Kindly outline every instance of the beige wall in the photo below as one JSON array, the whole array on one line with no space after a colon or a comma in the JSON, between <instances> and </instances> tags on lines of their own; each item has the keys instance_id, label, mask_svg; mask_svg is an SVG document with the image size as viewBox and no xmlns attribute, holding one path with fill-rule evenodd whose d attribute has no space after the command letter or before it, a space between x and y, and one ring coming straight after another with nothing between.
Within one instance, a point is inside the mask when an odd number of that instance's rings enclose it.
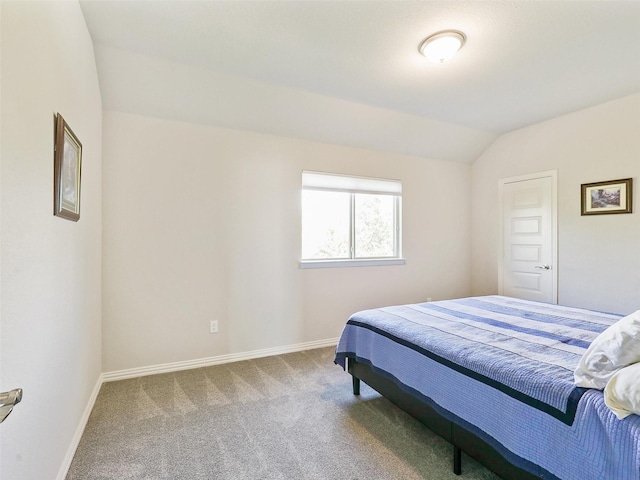
<instances>
[{"instance_id":1,"label":"beige wall","mask_svg":"<svg viewBox=\"0 0 640 480\"><path fill-rule=\"evenodd\" d=\"M640 308L640 166L640 93L503 135L472 165L472 294L497 293L499 233L498 179L513 176L554 169L558 170L559 278L559 303L627 314ZM634 214L590 216L580 216L580 184L629 177L635 178Z\"/></svg>"},{"instance_id":2,"label":"beige wall","mask_svg":"<svg viewBox=\"0 0 640 480\"><path fill-rule=\"evenodd\" d=\"M469 291L469 165L378 152L110 112L104 114L103 220L104 311L104 372L284 346L337 337L350 313L363 308L468 295ZM300 186L302 169L400 179L403 183L404 254L408 264L396 266L301 270L297 267L300 249ZM208 334L209 320L219 320L219 334Z\"/></svg>"},{"instance_id":3,"label":"beige wall","mask_svg":"<svg viewBox=\"0 0 640 480\"><path fill-rule=\"evenodd\" d=\"M2 2L1 6L1 74L2 78L0 215L1 237L0 269L1 289L0 392L21 386L24 390L24 400L0 427L0 479L53 480L63 468L69 449L101 370L101 102L92 44L79 5L74 2ZM81 219L76 223L53 216L53 145L54 115L57 111L63 115L83 144Z\"/></svg>"}]
</instances>

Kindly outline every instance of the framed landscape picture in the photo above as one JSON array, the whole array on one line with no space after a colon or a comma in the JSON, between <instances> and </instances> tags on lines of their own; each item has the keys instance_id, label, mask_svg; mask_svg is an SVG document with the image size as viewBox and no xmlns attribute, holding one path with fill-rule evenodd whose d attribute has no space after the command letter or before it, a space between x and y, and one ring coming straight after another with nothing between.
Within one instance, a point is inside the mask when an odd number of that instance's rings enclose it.
<instances>
[{"instance_id":1,"label":"framed landscape picture","mask_svg":"<svg viewBox=\"0 0 640 480\"><path fill-rule=\"evenodd\" d=\"M80 217L80 200L82 149L82 145L62 116L58 113L56 117L56 129L54 155L54 215L77 222Z\"/></svg>"},{"instance_id":2,"label":"framed landscape picture","mask_svg":"<svg viewBox=\"0 0 640 480\"><path fill-rule=\"evenodd\" d=\"M594 215L607 214L632 213L632 178L591 183L581 185L581 215Z\"/></svg>"}]
</instances>

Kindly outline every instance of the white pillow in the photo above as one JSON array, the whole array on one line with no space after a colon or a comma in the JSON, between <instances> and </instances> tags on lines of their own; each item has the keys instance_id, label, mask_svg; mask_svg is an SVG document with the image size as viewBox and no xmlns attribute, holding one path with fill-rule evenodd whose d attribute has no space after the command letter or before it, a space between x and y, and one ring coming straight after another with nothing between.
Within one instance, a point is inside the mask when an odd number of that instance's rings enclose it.
<instances>
[{"instance_id":1,"label":"white pillow","mask_svg":"<svg viewBox=\"0 0 640 480\"><path fill-rule=\"evenodd\" d=\"M595 338L581 359L579 364L574 373L575 382L577 386L590 388L603 389L609 380L619 369L640 361L640 309L613 324Z\"/></svg>"},{"instance_id":2,"label":"white pillow","mask_svg":"<svg viewBox=\"0 0 640 480\"><path fill-rule=\"evenodd\" d=\"M636 363L619 370L609 381L604 391L604 397L606 405L614 412L619 419L623 419L631 414L640 415L640 363Z\"/></svg>"}]
</instances>

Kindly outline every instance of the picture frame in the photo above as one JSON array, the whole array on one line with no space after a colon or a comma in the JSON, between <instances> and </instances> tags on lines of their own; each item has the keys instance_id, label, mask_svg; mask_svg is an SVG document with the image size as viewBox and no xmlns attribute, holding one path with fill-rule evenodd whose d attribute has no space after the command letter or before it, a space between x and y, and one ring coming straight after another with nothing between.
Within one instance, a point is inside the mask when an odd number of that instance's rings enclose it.
<instances>
[{"instance_id":1,"label":"picture frame","mask_svg":"<svg viewBox=\"0 0 640 480\"><path fill-rule=\"evenodd\" d=\"M633 182L631 178L590 183L581 185L581 216L594 215L632 213L632 193Z\"/></svg>"},{"instance_id":2,"label":"picture frame","mask_svg":"<svg viewBox=\"0 0 640 480\"><path fill-rule=\"evenodd\" d=\"M82 144L59 112L55 119L54 174L54 215L77 222L80 217L81 171L82 159Z\"/></svg>"}]
</instances>

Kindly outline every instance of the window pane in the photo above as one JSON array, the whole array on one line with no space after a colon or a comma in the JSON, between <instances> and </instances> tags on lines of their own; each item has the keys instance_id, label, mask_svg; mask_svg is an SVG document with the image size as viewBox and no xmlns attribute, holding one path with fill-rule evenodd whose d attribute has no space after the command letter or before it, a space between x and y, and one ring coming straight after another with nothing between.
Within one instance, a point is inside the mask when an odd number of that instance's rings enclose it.
<instances>
[{"instance_id":1,"label":"window pane","mask_svg":"<svg viewBox=\"0 0 640 480\"><path fill-rule=\"evenodd\" d=\"M394 196L386 195L355 194L355 258L380 257L395 257L394 244L395 234L394 229L395 225L394 218Z\"/></svg>"},{"instance_id":2,"label":"window pane","mask_svg":"<svg viewBox=\"0 0 640 480\"><path fill-rule=\"evenodd\" d=\"M339 259L350 258L350 193L302 190L302 259Z\"/></svg>"}]
</instances>

